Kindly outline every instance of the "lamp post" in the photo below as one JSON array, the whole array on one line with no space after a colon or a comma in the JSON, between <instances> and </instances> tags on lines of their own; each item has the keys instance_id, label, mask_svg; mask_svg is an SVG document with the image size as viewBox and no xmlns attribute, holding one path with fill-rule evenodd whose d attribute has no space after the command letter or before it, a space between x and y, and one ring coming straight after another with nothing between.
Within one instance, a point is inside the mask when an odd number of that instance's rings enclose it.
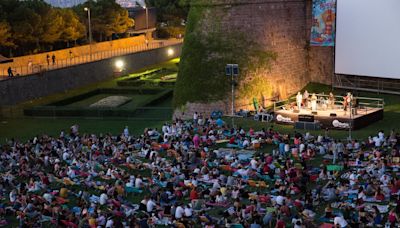
<instances>
[{"instance_id":1,"label":"lamp post","mask_svg":"<svg viewBox=\"0 0 400 228\"><path fill-rule=\"evenodd\" d=\"M227 64L225 69L226 73L226 76L230 76L231 78L231 92L232 98L231 107L232 123L232 127L234 127L235 106L235 94L234 96L235 82L234 77L237 77L239 73L239 69L238 64Z\"/></svg>"},{"instance_id":2,"label":"lamp post","mask_svg":"<svg viewBox=\"0 0 400 228\"><path fill-rule=\"evenodd\" d=\"M144 10L145 8L146 20L146 28L148 31L149 26L148 28L148 10L147 6L143 6Z\"/></svg>"},{"instance_id":3,"label":"lamp post","mask_svg":"<svg viewBox=\"0 0 400 228\"><path fill-rule=\"evenodd\" d=\"M146 43L148 49L148 39L149 41L148 32L148 7L146 5L142 7L145 9L146 21Z\"/></svg>"},{"instance_id":4,"label":"lamp post","mask_svg":"<svg viewBox=\"0 0 400 228\"><path fill-rule=\"evenodd\" d=\"M90 62L92 59L92 38L91 23L91 15L90 8L86 7L83 9L88 12L88 19L89 35L89 46L90 58Z\"/></svg>"},{"instance_id":5,"label":"lamp post","mask_svg":"<svg viewBox=\"0 0 400 228\"><path fill-rule=\"evenodd\" d=\"M352 106L352 98L349 103L350 115L349 130L349 137L348 137L351 142L352 139L352 124L353 126L352 121L352 111L353 113Z\"/></svg>"}]
</instances>

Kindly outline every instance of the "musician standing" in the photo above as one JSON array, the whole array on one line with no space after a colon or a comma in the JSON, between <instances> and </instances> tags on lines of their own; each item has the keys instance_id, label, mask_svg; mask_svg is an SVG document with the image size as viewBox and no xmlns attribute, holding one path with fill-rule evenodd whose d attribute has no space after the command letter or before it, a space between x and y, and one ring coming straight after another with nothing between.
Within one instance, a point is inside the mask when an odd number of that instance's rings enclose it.
<instances>
[{"instance_id":1,"label":"musician standing","mask_svg":"<svg viewBox=\"0 0 400 228\"><path fill-rule=\"evenodd\" d=\"M315 93L313 93L311 97L311 107L313 112L317 111L317 97Z\"/></svg>"},{"instance_id":2,"label":"musician standing","mask_svg":"<svg viewBox=\"0 0 400 228\"><path fill-rule=\"evenodd\" d=\"M329 109L334 109L335 105L335 98L332 92L330 92L328 100L329 102L328 106L329 104Z\"/></svg>"},{"instance_id":3,"label":"musician standing","mask_svg":"<svg viewBox=\"0 0 400 228\"><path fill-rule=\"evenodd\" d=\"M309 101L308 103L309 98L309 94L307 90L305 90L305 92L303 94L303 103L304 107L307 107L308 109L309 105Z\"/></svg>"},{"instance_id":4,"label":"musician standing","mask_svg":"<svg viewBox=\"0 0 400 228\"><path fill-rule=\"evenodd\" d=\"M301 110L301 106L303 98L300 91L297 93L296 99L297 105L299 112Z\"/></svg>"}]
</instances>

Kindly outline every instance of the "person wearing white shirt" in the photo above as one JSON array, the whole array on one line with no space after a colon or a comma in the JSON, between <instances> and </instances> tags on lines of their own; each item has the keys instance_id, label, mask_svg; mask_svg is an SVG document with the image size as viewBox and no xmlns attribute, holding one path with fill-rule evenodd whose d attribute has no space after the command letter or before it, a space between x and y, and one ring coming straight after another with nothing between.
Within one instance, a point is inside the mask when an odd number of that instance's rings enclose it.
<instances>
[{"instance_id":1,"label":"person wearing white shirt","mask_svg":"<svg viewBox=\"0 0 400 228\"><path fill-rule=\"evenodd\" d=\"M382 130L378 132L378 137L381 141L382 142L385 140L384 133Z\"/></svg>"},{"instance_id":2,"label":"person wearing white shirt","mask_svg":"<svg viewBox=\"0 0 400 228\"><path fill-rule=\"evenodd\" d=\"M114 222L113 222L112 218L109 218L106 223L106 228L113 228L113 226Z\"/></svg>"},{"instance_id":3,"label":"person wearing white shirt","mask_svg":"<svg viewBox=\"0 0 400 228\"><path fill-rule=\"evenodd\" d=\"M143 181L140 176L138 176L135 181L135 187L140 189L142 187L143 183Z\"/></svg>"},{"instance_id":4,"label":"person wearing white shirt","mask_svg":"<svg viewBox=\"0 0 400 228\"><path fill-rule=\"evenodd\" d=\"M52 201L53 196L49 193L45 193L43 196L44 199L49 203L53 202Z\"/></svg>"},{"instance_id":5,"label":"person wearing white shirt","mask_svg":"<svg viewBox=\"0 0 400 228\"><path fill-rule=\"evenodd\" d=\"M222 194L218 193L216 197L215 202L220 203L227 201L226 200L226 196L225 198Z\"/></svg>"},{"instance_id":6,"label":"person wearing white shirt","mask_svg":"<svg viewBox=\"0 0 400 228\"><path fill-rule=\"evenodd\" d=\"M281 206L283 205L286 198L284 196L278 195L276 198L276 203Z\"/></svg>"},{"instance_id":7,"label":"person wearing white shirt","mask_svg":"<svg viewBox=\"0 0 400 228\"><path fill-rule=\"evenodd\" d=\"M237 170L238 174L240 174L242 176L248 176L248 170L247 169L239 168L241 169Z\"/></svg>"},{"instance_id":8,"label":"person wearing white shirt","mask_svg":"<svg viewBox=\"0 0 400 228\"><path fill-rule=\"evenodd\" d=\"M382 143L382 142L379 138L375 136L376 137L372 137L374 138L372 139L374 143L375 147L380 147Z\"/></svg>"},{"instance_id":9,"label":"person wearing white shirt","mask_svg":"<svg viewBox=\"0 0 400 228\"><path fill-rule=\"evenodd\" d=\"M196 167L193 172L193 173L198 174L200 173L200 169L197 167Z\"/></svg>"},{"instance_id":10,"label":"person wearing white shirt","mask_svg":"<svg viewBox=\"0 0 400 228\"><path fill-rule=\"evenodd\" d=\"M99 201L100 205L105 205L107 202L108 198L107 194L103 193L100 195L100 197Z\"/></svg>"},{"instance_id":11,"label":"person wearing white shirt","mask_svg":"<svg viewBox=\"0 0 400 228\"><path fill-rule=\"evenodd\" d=\"M362 187L360 187L357 198L360 200L361 200L365 201L367 198L367 196L366 196Z\"/></svg>"},{"instance_id":12,"label":"person wearing white shirt","mask_svg":"<svg viewBox=\"0 0 400 228\"><path fill-rule=\"evenodd\" d=\"M231 198L236 199L238 198L240 192L239 189L236 189L232 190L231 194Z\"/></svg>"},{"instance_id":13,"label":"person wearing white shirt","mask_svg":"<svg viewBox=\"0 0 400 228\"><path fill-rule=\"evenodd\" d=\"M303 152L305 149L305 145L302 143L301 145L300 143L299 152Z\"/></svg>"},{"instance_id":14,"label":"person wearing white shirt","mask_svg":"<svg viewBox=\"0 0 400 228\"><path fill-rule=\"evenodd\" d=\"M390 177L387 175L385 174L381 176L380 181L384 186L387 186L388 185L390 181Z\"/></svg>"},{"instance_id":15,"label":"person wearing white shirt","mask_svg":"<svg viewBox=\"0 0 400 228\"><path fill-rule=\"evenodd\" d=\"M212 189L215 190L221 187L218 180L214 179L216 180L213 180L213 184Z\"/></svg>"},{"instance_id":16,"label":"person wearing white shirt","mask_svg":"<svg viewBox=\"0 0 400 228\"><path fill-rule=\"evenodd\" d=\"M244 147L242 148L247 148L250 144L249 140L246 138L243 142L242 146Z\"/></svg>"},{"instance_id":17,"label":"person wearing white shirt","mask_svg":"<svg viewBox=\"0 0 400 228\"><path fill-rule=\"evenodd\" d=\"M335 227L338 226L341 228L343 228L347 227L348 224L346 220L341 216L336 216L334 219L334 223Z\"/></svg>"},{"instance_id":18,"label":"person wearing white shirt","mask_svg":"<svg viewBox=\"0 0 400 228\"><path fill-rule=\"evenodd\" d=\"M293 228L300 228L304 227L302 225L302 219L297 217L296 215L296 217L292 219Z\"/></svg>"},{"instance_id":19,"label":"person wearing white shirt","mask_svg":"<svg viewBox=\"0 0 400 228\"><path fill-rule=\"evenodd\" d=\"M256 159L253 158L250 162L251 166L252 169L255 170L257 169L257 163Z\"/></svg>"},{"instance_id":20,"label":"person wearing white shirt","mask_svg":"<svg viewBox=\"0 0 400 228\"><path fill-rule=\"evenodd\" d=\"M151 198L150 201L149 199L146 205L147 212L149 212L149 213L153 211L157 205Z\"/></svg>"},{"instance_id":21,"label":"person wearing white shirt","mask_svg":"<svg viewBox=\"0 0 400 228\"><path fill-rule=\"evenodd\" d=\"M164 134L168 133L168 125L166 124L165 123L162 127L162 131Z\"/></svg>"},{"instance_id":22,"label":"person wearing white shirt","mask_svg":"<svg viewBox=\"0 0 400 228\"><path fill-rule=\"evenodd\" d=\"M75 177L75 172L72 168L71 170L71 167L68 167L68 169L67 174L70 179L74 179Z\"/></svg>"},{"instance_id":23,"label":"person wearing white shirt","mask_svg":"<svg viewBox=\"0 0 400 228\"><path fill-rule=\"evenodd\" d=\"M354 171L349 177L350 185L353 186L355 185L358 180L358 176Z\"/></svg>"},{"instance_id":24,"label":"person wearing white shirt","mask_svg":"<svg viewBox=\"0 0 400 228\"><path fill-rule=\"evenodd\" d=\"M125 185L128 187L135 187L135 177L132 175L131 174L129 182Z\"/></svg>"},{"instance_id":25,"label":"person wearing white shirt","mask_svg":"<svg viewBox=\"0 0 400 228\"><path fill-rule=\"evenodd\" d=\"M129 137L129 131L128 126L125 126L125 128L123 132L124 132L124 136L127 137Z\"/></svg>"},{"instance_id":26,"label":"person wearing white shirt","mask_svg":"<svg viewBox=\"0 0 400 228\"><path fill-rule=\"evenodd\" d=\"M193 212L192 208L188 205L187 205L184 210L185 217L191 217L193 213Z\"/></svg>"},{"instance_id":27,"label":"person wearing white shirt","mask_svg":"<svg viewBox=\"0 0 400 228\"><path fill-rule=\"evenodd\" d=\"M175 218L178 219L182 218L184 214L184 210L180 204L176 209L175 212Z\"/></svg>"},{"instance_id":28,"label":"person wearing white shirt","mask_svg":"<svg viewBox=\"0 0 400 228\"><path fill-rule=\"evenodd\" d=\"M68 152L66 150L63 154L63 160L66 161L70 158L68 157L70 157Z\"/></svg>"},{"instance_id":29,"label":"person wearing white shirt","mask_svg":"<svg viewBox=\"0 0 400 228\"><path fill-rule=\"evenodd\" d=\"M319 154L324 155L326 152L326 148L322 145L320 145L319 148Z\"/></svg>"}]
</instances>

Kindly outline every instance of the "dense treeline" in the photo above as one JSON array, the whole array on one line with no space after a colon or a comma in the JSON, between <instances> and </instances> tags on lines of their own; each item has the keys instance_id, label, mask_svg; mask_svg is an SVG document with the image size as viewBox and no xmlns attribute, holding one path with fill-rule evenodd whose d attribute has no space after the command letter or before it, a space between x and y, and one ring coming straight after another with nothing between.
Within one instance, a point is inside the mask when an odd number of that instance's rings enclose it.
<instances>
[{"instance_id":1,"label":"dense treeline","mask_svg":"<svg viewBox=\"0 0 400 228\"><path fill-rule=\"evenodd\" d=\"M190 5L191 0L147 0L146 3L156 8L157 8L157 21L159 22L157 28L157 33L160 38L176 37L179 35L183 35L185 31L185 25Z\"/></svg>"},{"instance_id":2,"label":"dense treeline","mask_svg":"<svg viewBox=\"0 0 400 228\"><path fill-rule=\"evenodd\" d=\"M15 56L65 48L79 44L83 44L88 42L88 19L87 12L83 10L86 7L90 8L91 14L93 41L99 41L109 40L114 36L123 36L126 31L135 24L129 17L128 12L113 0L89 0L83 4L70 8L54 8L42 0L0 0L0 52L8 56L11 55Z\"/></svg>"}]
</instances>

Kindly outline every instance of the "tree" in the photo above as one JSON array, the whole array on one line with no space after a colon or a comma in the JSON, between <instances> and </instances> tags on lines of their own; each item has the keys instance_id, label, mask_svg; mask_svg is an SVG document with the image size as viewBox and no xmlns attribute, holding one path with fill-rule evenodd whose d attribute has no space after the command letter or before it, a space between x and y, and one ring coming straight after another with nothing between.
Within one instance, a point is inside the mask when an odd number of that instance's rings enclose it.
<instances>
[{"instance_id":1,"label":"tree","mask_svg":"<svg viewBox=\"0 0 400 228\"><path fill-rule=\"evenodd\" d=\"M111 38L112 34L117 33L125 33L128 29L134 25L133 21L129 16L127 10L123 8L113 0L100 0L96 1L90 0L82 4L75 7L74 6L74 10L85 24L87 24L87 15L83 8L87 7L90 8L91 12L92 31L95 38L97 35L97 41L102 41L104 37L105 39Z\"/></svg>"},{"instance_id":2,"label":"tree","mask_svg":"<svg viewBox=\"0 0 400 228\"><path fill-rule=\"evenodd\" d=\"M12 31L14 36L15 41L19 44L26 45L26 44L38 42L38 38L41 34L43 30L41 27L41 16L33 11L33 10L21 5L11 13L9 21L11 22Z\"/></svg>"},{"instance_id":3,"label":"tree","mask_svg":"<svg viewBox=\"0 0 400 228\"><path fill-rule=\"evenodd\" d=\"M130 28L134 26L134 20L129 17L128 11L121 9L120 9L113 18L111 25L113 30L113 33L124 33Z\"/></svg>"},{"instance_id":4,"label":"tree","mask_svg":"<svg viewBox=\"0 0 400 228\"><path fill-rule=\"evenodd\" d=\"M76 43L77 40L85 36L85 28L83 24L79 21L79 17L76 14L72 9L61 9L60 12L62 16L63 20L63 28L62 33L60 38L61 40L62 41L67 43L67 47L69 47L69 42L72 41Z\"/></svg>"},{"instance_id":5,"label":"tree","mask_svg":"<svg viewBox=\"0 0 400 228\"><path fill-rule=\"evenodd\" d=\"M188 14L190 2L190 0L147 0L148 4L157 8L158 12L157 17L158 15L158 21L166 23L170 25L178 25L180 24L182 20L186 20Z\"/></svg>"},{"instance_id":6,"label":"tree","mask_svg":"<svg viewBox=\"0 0 400 228\"><path fill-rule=\"evenodd\" d=\"M64 23L63 18L59 10L51 9L46 12L46 14L42 16L41 26L43 31L40 37L40 42L50 44L54 43L57 41L59 41L64 28Z\"/></svg>"},{"instance_id":7,"label":"tree","mask_svg":"<svg viewBox=\"0 0 400 228\"><path fill-rule=\"evenodd\" d=\"M12 35L11 33L11 29L8 23L3 21L4 22L0 22L0 46L10 47L14 46L14 44L11 39Z\"/></svg>"}]
</instances>

